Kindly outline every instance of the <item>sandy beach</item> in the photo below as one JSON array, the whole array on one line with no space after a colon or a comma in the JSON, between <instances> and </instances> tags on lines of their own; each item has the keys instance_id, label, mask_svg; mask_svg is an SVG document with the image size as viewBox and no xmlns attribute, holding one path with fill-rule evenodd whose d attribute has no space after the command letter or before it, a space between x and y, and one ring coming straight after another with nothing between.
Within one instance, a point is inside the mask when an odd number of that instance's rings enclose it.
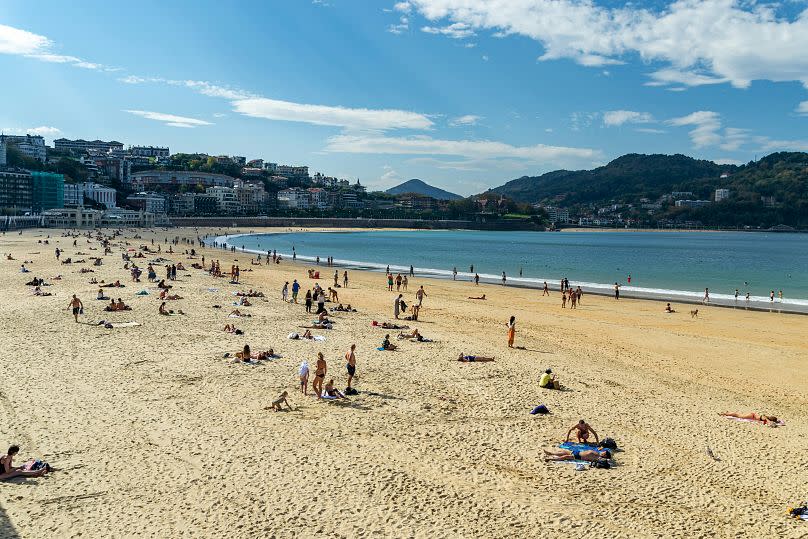
<instances>
[{"instance_id":1,"label":"sandy beach","mask_svg":"<svg viewBox=\"0 0 808 539\"><path fill-rule=\"evenodd\" d=\"M59 471L40 477L1 482L0 537L806 537L808 523L787 518L785 509L808 499L808 459L803 448L808 431L808 320L805 316L704 307L692 319L689 306L673 304L676 314L664 314L664 302L584 296L578 310L562 309L557 287L547 299L540 291L412 277L404 299L411 305L421 284L427 292L418 322L408 324L435 342L395 341L399 351L377 351L386 332L370 322L391 321L396 292L388 292L383 274L351 271L349 287L339 289L340 302L356 307L357 313L333 313L334 330L314 330L325 342L291 341L286 336L314 319L302 306L282 302L282 284L298 279L304 292L314 284L303 264L250 265L251 255L197 248L198 254L242 269L239 286L194 268L181 241L169 256L164 238L196 239L197 231L176 229L166 232L126 231L100 265L58 263L53 252L58 247L75 260L104 254L99 242L62 237L57 229L0 236L2 380L0 398L0 451L19 443L17 466L30 457L46 460ZM569 463L544 463L542 448L557 446L581 417L619 445L614 468L578 470ZM158 316L159 290L143 276L136 284L123 267L122 252L148 245L154 237L168 260L185 265L171 291L184 297L167 303L185 316ZM312 367L321 351L340 391L346 387L345 352L356 343L358 394L344 401L325 401L300 394L297 367L305 358ZM133 307L131 311L105 313L90 278L127 285L104 291ZM780 429L718 417L723 410L773 414L786 422ZM248 343L254 351L272 348L282 357L252 366L226 359ZM250 318L228 319L237 290L257 289L267 296L242 309ZM539 389L538 378L550 367L567 391ZM286 389L293 411L274 412L266 408ZM517 321L516 350L506 347L507 320L513 314ZM50 297L34 296L26 281L44 277ZM77 325L67 307L73 293L85 303ZM496 357L492 363L459 363L459 353ZM322 287L332 286L334 269L320 266ZM539 403L549 407L549 415L528 414ZM98 321L141 325L106 329ZM224 333L227 323L235 323L244 335ZM158 254L135 260L142 268ZM466 299L485 293L486 301Z\"/></svg>"}]
</instances>

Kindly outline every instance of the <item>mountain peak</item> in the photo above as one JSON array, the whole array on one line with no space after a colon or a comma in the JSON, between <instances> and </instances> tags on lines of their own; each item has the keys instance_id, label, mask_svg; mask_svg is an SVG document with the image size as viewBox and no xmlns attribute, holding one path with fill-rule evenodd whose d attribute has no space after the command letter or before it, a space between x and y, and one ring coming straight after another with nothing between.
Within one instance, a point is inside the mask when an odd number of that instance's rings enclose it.
<instances>
[{"instance_id":1,"label":"mountain peak","mask_svg":"<svg viewBox=\"0 0 808 539\"><path fill-rule=\"evenodd\" d=\"M424 195L440 200L456 200L464 197L430 185L419 179L411 179L385 191L387 194L395 195L409 193Z\"/></svg>"}]
</instances>

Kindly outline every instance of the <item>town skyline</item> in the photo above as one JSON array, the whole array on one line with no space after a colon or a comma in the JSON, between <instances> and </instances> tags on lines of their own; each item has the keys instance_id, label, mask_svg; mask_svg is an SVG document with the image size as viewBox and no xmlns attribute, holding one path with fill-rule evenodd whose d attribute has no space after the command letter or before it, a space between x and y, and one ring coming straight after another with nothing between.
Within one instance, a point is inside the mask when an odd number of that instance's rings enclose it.
<instances>
[{"instance_id":1,"label":"town skyline","mask_svg":"<svg viewBox=\"0 0 808 539\"><path fill-rule=\"evenodd\" d=\"M128 145L170 146L173 152L237 155L308 166L314 171L361 181L370 188L383 190L414 177L466 197L522 175L535 175L559 168L590 169L626 153L681 153L721 163L743 163L775 150L808 150L805 126L808 119L808 67L804 55L808 16L798 2L750 5L729 1L661 3L645 7L621 7L563 2L554 7L544 2L514 1L498 13L493 3L426 0L380 3L369 8L358 1L300 2L270 6L248 3L216 17L216 32L194 32L210 24L204 10L146 2L112 33L99 33L118 17L112 6L99 5L83 18L69 17L70 6L46 2L42 8L10 0L0 21L0 71L13 74L18 83L4 88L5 99L18 105L0 110L0 127L6 134L37 133L47 138L119 140ZM688 51L662 50L668 32L687 34ZM776 46L760 38L763 31L779 36ZM612 37L602 42L581 37L599 32ZM563 28L575 29L576 40L565 38Z\"/></svg>"}]
</instances>

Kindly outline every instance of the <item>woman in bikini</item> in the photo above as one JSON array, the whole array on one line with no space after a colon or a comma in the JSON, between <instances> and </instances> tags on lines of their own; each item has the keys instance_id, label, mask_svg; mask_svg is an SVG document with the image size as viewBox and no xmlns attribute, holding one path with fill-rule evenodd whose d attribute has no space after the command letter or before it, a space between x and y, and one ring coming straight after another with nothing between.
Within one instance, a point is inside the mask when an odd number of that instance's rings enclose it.
<instances>
[{"instance_id":1,"label":"woman in bikini","mask_svg":"<svg viewBox=\"0 0 808 539\"><path fill-rule=\"evenodd\" d=\"M319 352L316 364L315 377L312 386L316 396L320 399L322 396L324 379L327 372L327 364L321 351Z\"/></svg>"},{"instance_id":2,"label":"woman in bikini","mask_svg":"<svg viewBox=\"0 0 808 539\"><path fill-rule=\"evenodd\" d=\"M572 450L560 448L551 448L543 450L546 456L544 461L555 461L578 460L593 462L603 460L607 460L611 458L611 452L605 449L581 450Z\"/></svg>"},{"instance_id":3,"label":"woman in bikini","mask_svg":"<svg viewBox=\"0 0 808 539\"><path fill-rule=\"evenodd\" d=\"M758 421L766 425L776 426L779 422L778 418L774 416L761 414L753 412L744 413L740 412L722 412L718 414L721 416L749 420Z\"/></svg>"}]
</instances>

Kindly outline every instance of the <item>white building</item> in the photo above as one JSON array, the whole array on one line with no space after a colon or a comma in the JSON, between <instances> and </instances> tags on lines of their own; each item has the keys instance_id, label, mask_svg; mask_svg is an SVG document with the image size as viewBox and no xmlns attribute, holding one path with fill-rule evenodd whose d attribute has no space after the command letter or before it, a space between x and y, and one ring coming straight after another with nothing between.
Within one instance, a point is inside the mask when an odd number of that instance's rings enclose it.
<instances>
[{"instance_id":1,"label":"white building","mask_svg":"<svg viewBox=\"0 0 808 539\"><path fill-rule=\"evenodd\" d=\"M215 186L206 189L206 193L216 198L216 203L218 212L230 215L239 213L239 200L234 187L227 187Z\"/></svg>"},{"instance_id":2,"label":"white building","mask_svg":"<svg viewBox=\"0 0 808 539\"><path fill-rule=\"evenodd\" d=\"M192 171L149 170L145 171L131 173L129 182L134 190L141 191L146 191L152 186L192 186L201 185L205 187L232 187L236 178L221 174Z\"/></svg>"},{"instance_id":3,"label":"white building","mask_svg":"<svg viewBox=\"0 0 808 539\"><path fill-rule=\"evenodd\" d=\"M675 207L684 207L695 208L711 206L712 202L708 200L691 200L675 200Z\"/></svg>"},{"instance_id":4,"label":"white building","mask_svg":"<svg viewBox=\"0 0 808 539\"><path fill-rule=\"evenodd\" d=\"M134 156L147 157L169 157L170 155L169 147L141 146L130 146L129 153Z\"/></svg>"},{"instance_id":5,"label":"white building","mask_svg":"<svg viewBox=\"0 0 808 539\"><path fill-rule=\"evenodd\" d=\"M548 215L549 220L553 223L567 223L570 219L568 210L555 207L546 207L544 208Z\"/></svg>"},{"instance_id":6,"label":"white building","mask_svg":"<svg viewBox=\"0 0 808 539\"><path fill-rule=\"evenodd\" d=\"M123 144L117 141L103 141L99 140L89 141L81 139L71 140L64 138L53 140L55 150L65 151L84 152L88 150L93 149L101 150L105 152L113 150L123 150Z\"/></svg>"},{"instance_id":7,"label":"white building","mask_svg":"<svg viewBox=\"0 0 808 539\"><path fill-rule=\"evenodd\" d=\"M249 183L242 181L238 181L234 189L239 207L238 212L242 214L257 214L263 212L266 207L266 203L268 196L262 184Z\"/></svg>"},{"instance_id":8,"label":"white building","mask_svg":"<svg viewBox=\"0 0 808 539\"><path fill-rule=\"evenodd\" d=\"M278 204L281 208L296 209L309 209L311 204L310 201L310 194L307 190L295 187L279 191L277 196Z\"/></svg>"},{"instance_id":9,"label":"white building","mask_svg":"<svg viewBox=\"0 0 808 539\"><path fill-rule=\"evenodd\" d=\"M286 176L305 177L307 178L309 175L308 170L308 166L299 166L277 165L274 171L278 174Z\"/></svg>"},{"instance_id":10,"label":"white building","mask_svg":"<svg viewBox=\"0 0 808 539\"><path fill-rule=\"evenodd\" d=\"M157 214L162 214L167 212L167 202L165 196L157 193L149 192L140 192L129 196L125 199L128 205L147 212Z\"/></svg>"},{"instance_id":11,"label":"white building","mask_svg":"<svg viewBox=\"0 0 808 539\"><path fill-rule=\"evenodd\" d=\"M8 147L13 146L24 156L37 160L44 163L46 160L46 148L44 138L38 135L25 135L21 136L7 135L0 134L0 144Z\"/></svg>"},{"instance_id":12,"label":"white building","mask_svg":"<svg viewBox=\"0 0 808 539\"><path fill-rule=\"evenodd\" d=\"M83 206L85 197L104 205L109 209L117 207L116 201L117 191L113 188L86 181L85 183L69 184L64 184L64 204L67 206Z\"/></svg>"},{"instance_id":13,"label":"white building","mask_svg":"<svg viewBox=\"0 0 808 539\"><path fill-rule=\"evenodd\" d=\"M329 206L328 193L325 189L319 188L310 188L308 189L310 200L310 207L314 209L327 209Z\"/></svg>"},{"instance_id":14,"label":"white building","mask_svg":"<svg viewBox=\"0 0 808 539\"><path fill-rule=\"evenodd\" d=\"M721 188L715 190L715 201L716 203L729 198L730 196L730 190Z\"/></svg>"},{"instance_id":15,"label":"white building","mask_svg":"<svg viewBox=\"0 0 808 539\"><path fill-rule=\"evenodd\" d=\"M7 153L5 143L2 141L0 141L0 167L6 166L7 164Z\"/></svg>"}]
</instances>

